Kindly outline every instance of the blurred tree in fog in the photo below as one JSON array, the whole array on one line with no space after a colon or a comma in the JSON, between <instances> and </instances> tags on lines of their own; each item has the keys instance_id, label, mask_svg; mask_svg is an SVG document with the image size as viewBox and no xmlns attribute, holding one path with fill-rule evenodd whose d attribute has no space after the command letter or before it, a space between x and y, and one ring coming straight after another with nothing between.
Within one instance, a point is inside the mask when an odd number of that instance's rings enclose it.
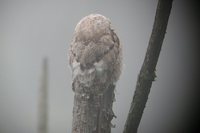
<instances>
[{"instance_id":1,"label":"blurred tree in fog","mask_svg":"<svg viewBox=\"0 0 200 133\"><path fill-rule=\"evenodd\" d=\"M44 58L42 64L42 70L41 81L41 85L39 89L39 104L38 117L39 115L38 120L38 133L48 133L48 59L46 58Z\"/></svg>"}]
</instances>

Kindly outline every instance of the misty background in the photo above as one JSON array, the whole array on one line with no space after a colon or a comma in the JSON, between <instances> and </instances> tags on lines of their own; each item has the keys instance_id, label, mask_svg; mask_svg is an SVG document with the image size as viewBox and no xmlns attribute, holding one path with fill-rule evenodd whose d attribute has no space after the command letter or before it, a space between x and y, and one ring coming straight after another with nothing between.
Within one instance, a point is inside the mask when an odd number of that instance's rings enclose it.
<instances>
[{"instance_id":1,"label":"misty background","mask_svg":"<svg viewBox=\"0 0 200 133\"><path fill-rule=\"evenodd\" d=\"M77 0L72 1L66 0L35 1L27 0L0 0L0 133L37 133L38 111L38 101L41 75L42 71L42 61L44 57L48 57L49 61L49 79L48 84L49 88L48 105L49 112L48 113L49 121L48 125L49 133L70 133L72 124L73 92L71 88L72 79L67 57L69 45L71 41L75 26L81 18L92 13L98 13L110 18L110 19L123 47L123 70L115 91L116 97L113 108L117 118L111 122L117 126L111 130L114 133L121 133L123 129L128 113L136 85L137 76L142 65L153 25L156 8L157 4L157 0ZM140 133L166 133L181 132L191 120L195 112L193 108L194 102L194 81L197 74L197 58L195 46L197 38L197 21L191 4L180 0L174 0L173 6L169 20L167 31L156 69L157 77L153 83L147 104L138 131Z\"/></svg>"}]
</instances>

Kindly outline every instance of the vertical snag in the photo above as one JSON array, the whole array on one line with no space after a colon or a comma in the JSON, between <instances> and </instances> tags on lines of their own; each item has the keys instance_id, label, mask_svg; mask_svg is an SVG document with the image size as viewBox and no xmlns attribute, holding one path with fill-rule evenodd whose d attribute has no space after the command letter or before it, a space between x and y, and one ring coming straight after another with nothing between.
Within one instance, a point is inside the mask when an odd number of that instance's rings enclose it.
<instances>
[{"instance_id":1,"label":"vertical snag","mask_svg":"<svg viewBox=\"0 0 200 133\"><path fill-rule=\"evenodd\" d=\"M38 120L38 133L48 133L48 59L46 58L43 59L42 67L41 84L39 91L39 104L38 117L39 115Z\"/></svg>"}]
</instances>

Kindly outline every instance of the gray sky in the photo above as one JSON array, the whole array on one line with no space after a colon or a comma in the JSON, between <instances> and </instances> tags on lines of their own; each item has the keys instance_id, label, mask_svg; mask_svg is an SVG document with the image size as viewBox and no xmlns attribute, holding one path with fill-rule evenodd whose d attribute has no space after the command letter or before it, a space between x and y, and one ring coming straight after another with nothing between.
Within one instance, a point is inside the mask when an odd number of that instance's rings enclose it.
<instances>
[{"instance_id":1,"label":"gray sky","mask_svg":"<svg viewBox=\"0 0 200 133\"><path fill-rule=\"evenodd\" d=\"M17 1L13 0L1 0L0 3L0 133L37 133L37 123L38 91L40 84L40 79L42 66L42 60L46 55L49 59L49 133L71 133L73 100L73 93L71 89L71 72L68 66L68 59L67 55L69 46L75 26L81 18L92 13L99 13L110 18L123 46L123 71L116 89L116 101L113 108L117 118L112 121L117 126L111 131L114 133L122 133L127 116L134 91L138 74L144 58L152 28L157 4L157 0L94 0L77 0L71 1L63 0L41 1L21 0ZM139 133L170 133L178 131L188 122L190 115L193 92L191 88L196 73L195 54L194 45L196 42L196 28L195 17L189 4L180 0L174 0L173 7L169 22L167 31L160 56L157 66L157 78L152 87L139 129Z\"/></svg>"}]
</instances>

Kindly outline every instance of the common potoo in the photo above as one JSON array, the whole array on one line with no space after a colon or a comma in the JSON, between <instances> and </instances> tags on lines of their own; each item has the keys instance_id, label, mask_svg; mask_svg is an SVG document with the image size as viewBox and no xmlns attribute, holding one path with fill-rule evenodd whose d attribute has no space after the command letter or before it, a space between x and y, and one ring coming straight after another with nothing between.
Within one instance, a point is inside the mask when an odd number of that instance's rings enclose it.
<instances>
[{"instance_id":1,"label":"common potoo","mask_svg":"<svg viewBox=\"0 0 200 133\"><path fill-rule=\"evenodd\" d=\"M92 14L85 17L77 24L70 47L69 54L69 63L71 67L72 71L73 79L72 87L75 92L74 99L73 116L72 133L111 133L111 121L115 116L112 107L114 99L114 94L115 84L119 78L121 72L122 52L120 43L118 38L111 26L111 23L109 19L99 14Z\"/></svg>"},{"instance_id":2,"label":"common potoo","mask_svg":"<svg viewBox=\"0 0 200 133\"><path fill-rule=\"evenodd\" d=\"M85 85L89 87L89 86L93 85L94 81L99 84L115 84L119 77L121 72L122 56L121 44L113 28L112 28L110 20L104 16L97 14L92 14L85 17L77 24L70 47L69 54L69 63L72 70L73 80Z\"/></svg>"}]
</instances>

